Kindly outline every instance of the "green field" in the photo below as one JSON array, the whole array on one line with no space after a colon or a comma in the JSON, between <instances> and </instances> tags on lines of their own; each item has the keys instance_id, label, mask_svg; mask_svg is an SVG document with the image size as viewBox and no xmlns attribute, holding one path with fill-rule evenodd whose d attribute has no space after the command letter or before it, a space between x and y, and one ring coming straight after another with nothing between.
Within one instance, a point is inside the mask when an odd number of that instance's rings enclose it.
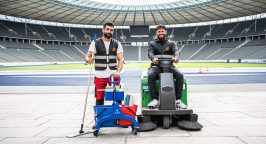
<instances>
[{"instance_id":1,"label":"green field","mask_svg":"<svg viewBox=\"0 0 266 144\"><path fill-rule=\"evenodd\" d=\"M239 63L200 63L182 62L184 63L179 63L174 65L178 68L208 68L237 68L250 67L248 68L255 67L266 67L266 64L257 64ZM0 67L0 70L61 70L80 69L87 69L91 66L87 65L81 64L69 64L61 65L57 64L59 65L52 65L34 66L29 66L11 67ZM149 67L150 63L146 62L147 63L127 63L123 66L126 68L141 68L146 69Z\"/></svg>"}]
</instances>

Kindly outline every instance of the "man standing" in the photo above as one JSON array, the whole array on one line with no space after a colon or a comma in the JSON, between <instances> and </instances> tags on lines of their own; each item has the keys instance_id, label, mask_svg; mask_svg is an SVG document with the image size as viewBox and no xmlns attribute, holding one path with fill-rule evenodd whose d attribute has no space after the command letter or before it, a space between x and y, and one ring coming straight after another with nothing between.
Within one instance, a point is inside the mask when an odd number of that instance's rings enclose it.
<instances>
[{"instance_id":1,"label":"man standing","mask_svg":"<svg viewBox=\"0 0 266 144\"><path fill-rule=\"evenodd\" d=\"M155 55L158 55L172 58L175 64L179 62L178 58L179 58L178 48L175 42L172 41L167 38L167 30L165 26L163 25L158 25L156 28L156 38L152 41L150 42L148 52L148 56L151 61L152 61L151 66L148 71L148 79L149 87L152 99L152 101L147 105L150 107L155 107L159 105L159 100L158 102L159 97L157 92L156 94L156 82L155 82L159 77L159 76L162 71L162 70L158 64L158 57ZM173 65L170 69L170 72L173 73L174 78L176 79L175 84L176 103L176 107L179 108L186 108L186 105L181 102L182 93L183 85L183 80L184 80L183 76Z\"/></svg>"},{"instance_id":2,"label":"man standing","mask_svg":"<svg viewBox=\"0 0 266 144\"><path fill-rule=\"evenodd\" d=\"M85 59L87 63L91 64L95 61L95 81L94 79L95 89L96 105L103 105L104 103L104 91L99 90L101 89L105 89L106 85L109 84L109 78L112 73L114 77L114 78L118 78L123 67L124 56L123 55L123 50L122 46L120 42L112 38L114 30L114 25L111 23L105 23L102 30L103 36L104 37L99 38L95 41L92 42L90 46Z\"/></svg>"}]
</instances>

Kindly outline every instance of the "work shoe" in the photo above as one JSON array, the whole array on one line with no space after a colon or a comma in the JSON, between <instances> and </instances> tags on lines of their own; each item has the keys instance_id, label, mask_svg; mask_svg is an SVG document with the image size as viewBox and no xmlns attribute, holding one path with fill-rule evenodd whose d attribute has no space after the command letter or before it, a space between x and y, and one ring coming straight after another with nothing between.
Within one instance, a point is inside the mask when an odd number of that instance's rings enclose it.
<instances>
[{"instance_id":1,"label":"work shoe","mask_svg":"<svg viewBox=\"0 0 266 144\"><path fill-rule=\"evenodd\" d=\"M186 109L188 107L179 99L177 100L176 101L176 108L181 109Z\"/></svg>"},{"instance_id":2,"label":"work shoe","mask_svg":"<svg viewBox=\"0 0 266 144\"><path fill-rule=\"evenodd\" d=\"M154 108L158 106L159 105L159 101L155 99L153 99L148 105L148 107L150 107Z\"/></svg>"}]
</instances>

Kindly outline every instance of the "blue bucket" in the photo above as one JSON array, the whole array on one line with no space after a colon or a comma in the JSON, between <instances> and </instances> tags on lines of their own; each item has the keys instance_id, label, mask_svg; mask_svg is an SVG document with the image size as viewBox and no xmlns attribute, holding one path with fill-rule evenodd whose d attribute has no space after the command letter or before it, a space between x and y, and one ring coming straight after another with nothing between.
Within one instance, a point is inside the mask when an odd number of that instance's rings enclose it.
<instances>
[{"instance_id":1,"label":"blue bucket","mask_svg":"<svg viewBox=\"0 0 266 144\"><path fill-rule=\"evenodd\" d=\"M111 105L96 105L98 106L94 106L94 110L96 117L97 121L98 120L104 117L112 114L113 106ZM101 125L100 127L114 127L116 125L117 121L115 120L107 120L109 121L104 121Z\"/></svg>"},{"instance_id":2,"label":"blue bucket","mask_svg":"<svg viewBox=\"0 0 266 144\"><path fill-rule=\"evenodd\" d=\"M113 101L114 93L113 91L105 91L105 100L108 101ZM122 91L117 91L115 92L116 98L114 99L115 101L119 100L123 101L124 99L124 92Z\"/></svg>"}]
</instances>

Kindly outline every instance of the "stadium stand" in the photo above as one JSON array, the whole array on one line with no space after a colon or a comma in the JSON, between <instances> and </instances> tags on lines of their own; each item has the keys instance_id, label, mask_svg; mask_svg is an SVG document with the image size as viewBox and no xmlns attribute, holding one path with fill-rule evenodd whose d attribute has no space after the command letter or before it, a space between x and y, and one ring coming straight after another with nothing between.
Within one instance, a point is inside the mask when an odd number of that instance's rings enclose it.
<instances>
[{"instance_id":1,"label":"stadium stand","mask_svg":"<svg viewBox=\"0 0 266 144\"><path fill-rule=\"evenodd\" d=\"M139 51L138 47L132 46L125 46L123 47L124 53L125 62L126 61L138 61L138 60L139 56L138 58Z\"/></svg>"},{"instance_id":2,"label":"stadium stand","mask_svg":"<svg viewBox=\"0 0 266 144\"><path fill-rule=\"evenodd\" d=\"M71 62L84 61L84 57L87 52L90 43L94 38L94 36L99 37L102 35L101 28L74 28L21 23L1 20L0 23L0 62ZM180 60L208 60L249 59L266 59L266 19L259 19L248 21L214 25L187 27L183 27L169 28L168 31L169 38L177 42L180 52ZM154 37L156 30L151 28L148 37L131 37L129 29L124 28L122 29L116 29L114 33L114 38L118 39L123 44L126 61L145 61L149 60L147 56L148 50L148 46L143 45L137 46L130 45L133 43L142 43L151 41Z\"/></svg>"}]
</instances>

